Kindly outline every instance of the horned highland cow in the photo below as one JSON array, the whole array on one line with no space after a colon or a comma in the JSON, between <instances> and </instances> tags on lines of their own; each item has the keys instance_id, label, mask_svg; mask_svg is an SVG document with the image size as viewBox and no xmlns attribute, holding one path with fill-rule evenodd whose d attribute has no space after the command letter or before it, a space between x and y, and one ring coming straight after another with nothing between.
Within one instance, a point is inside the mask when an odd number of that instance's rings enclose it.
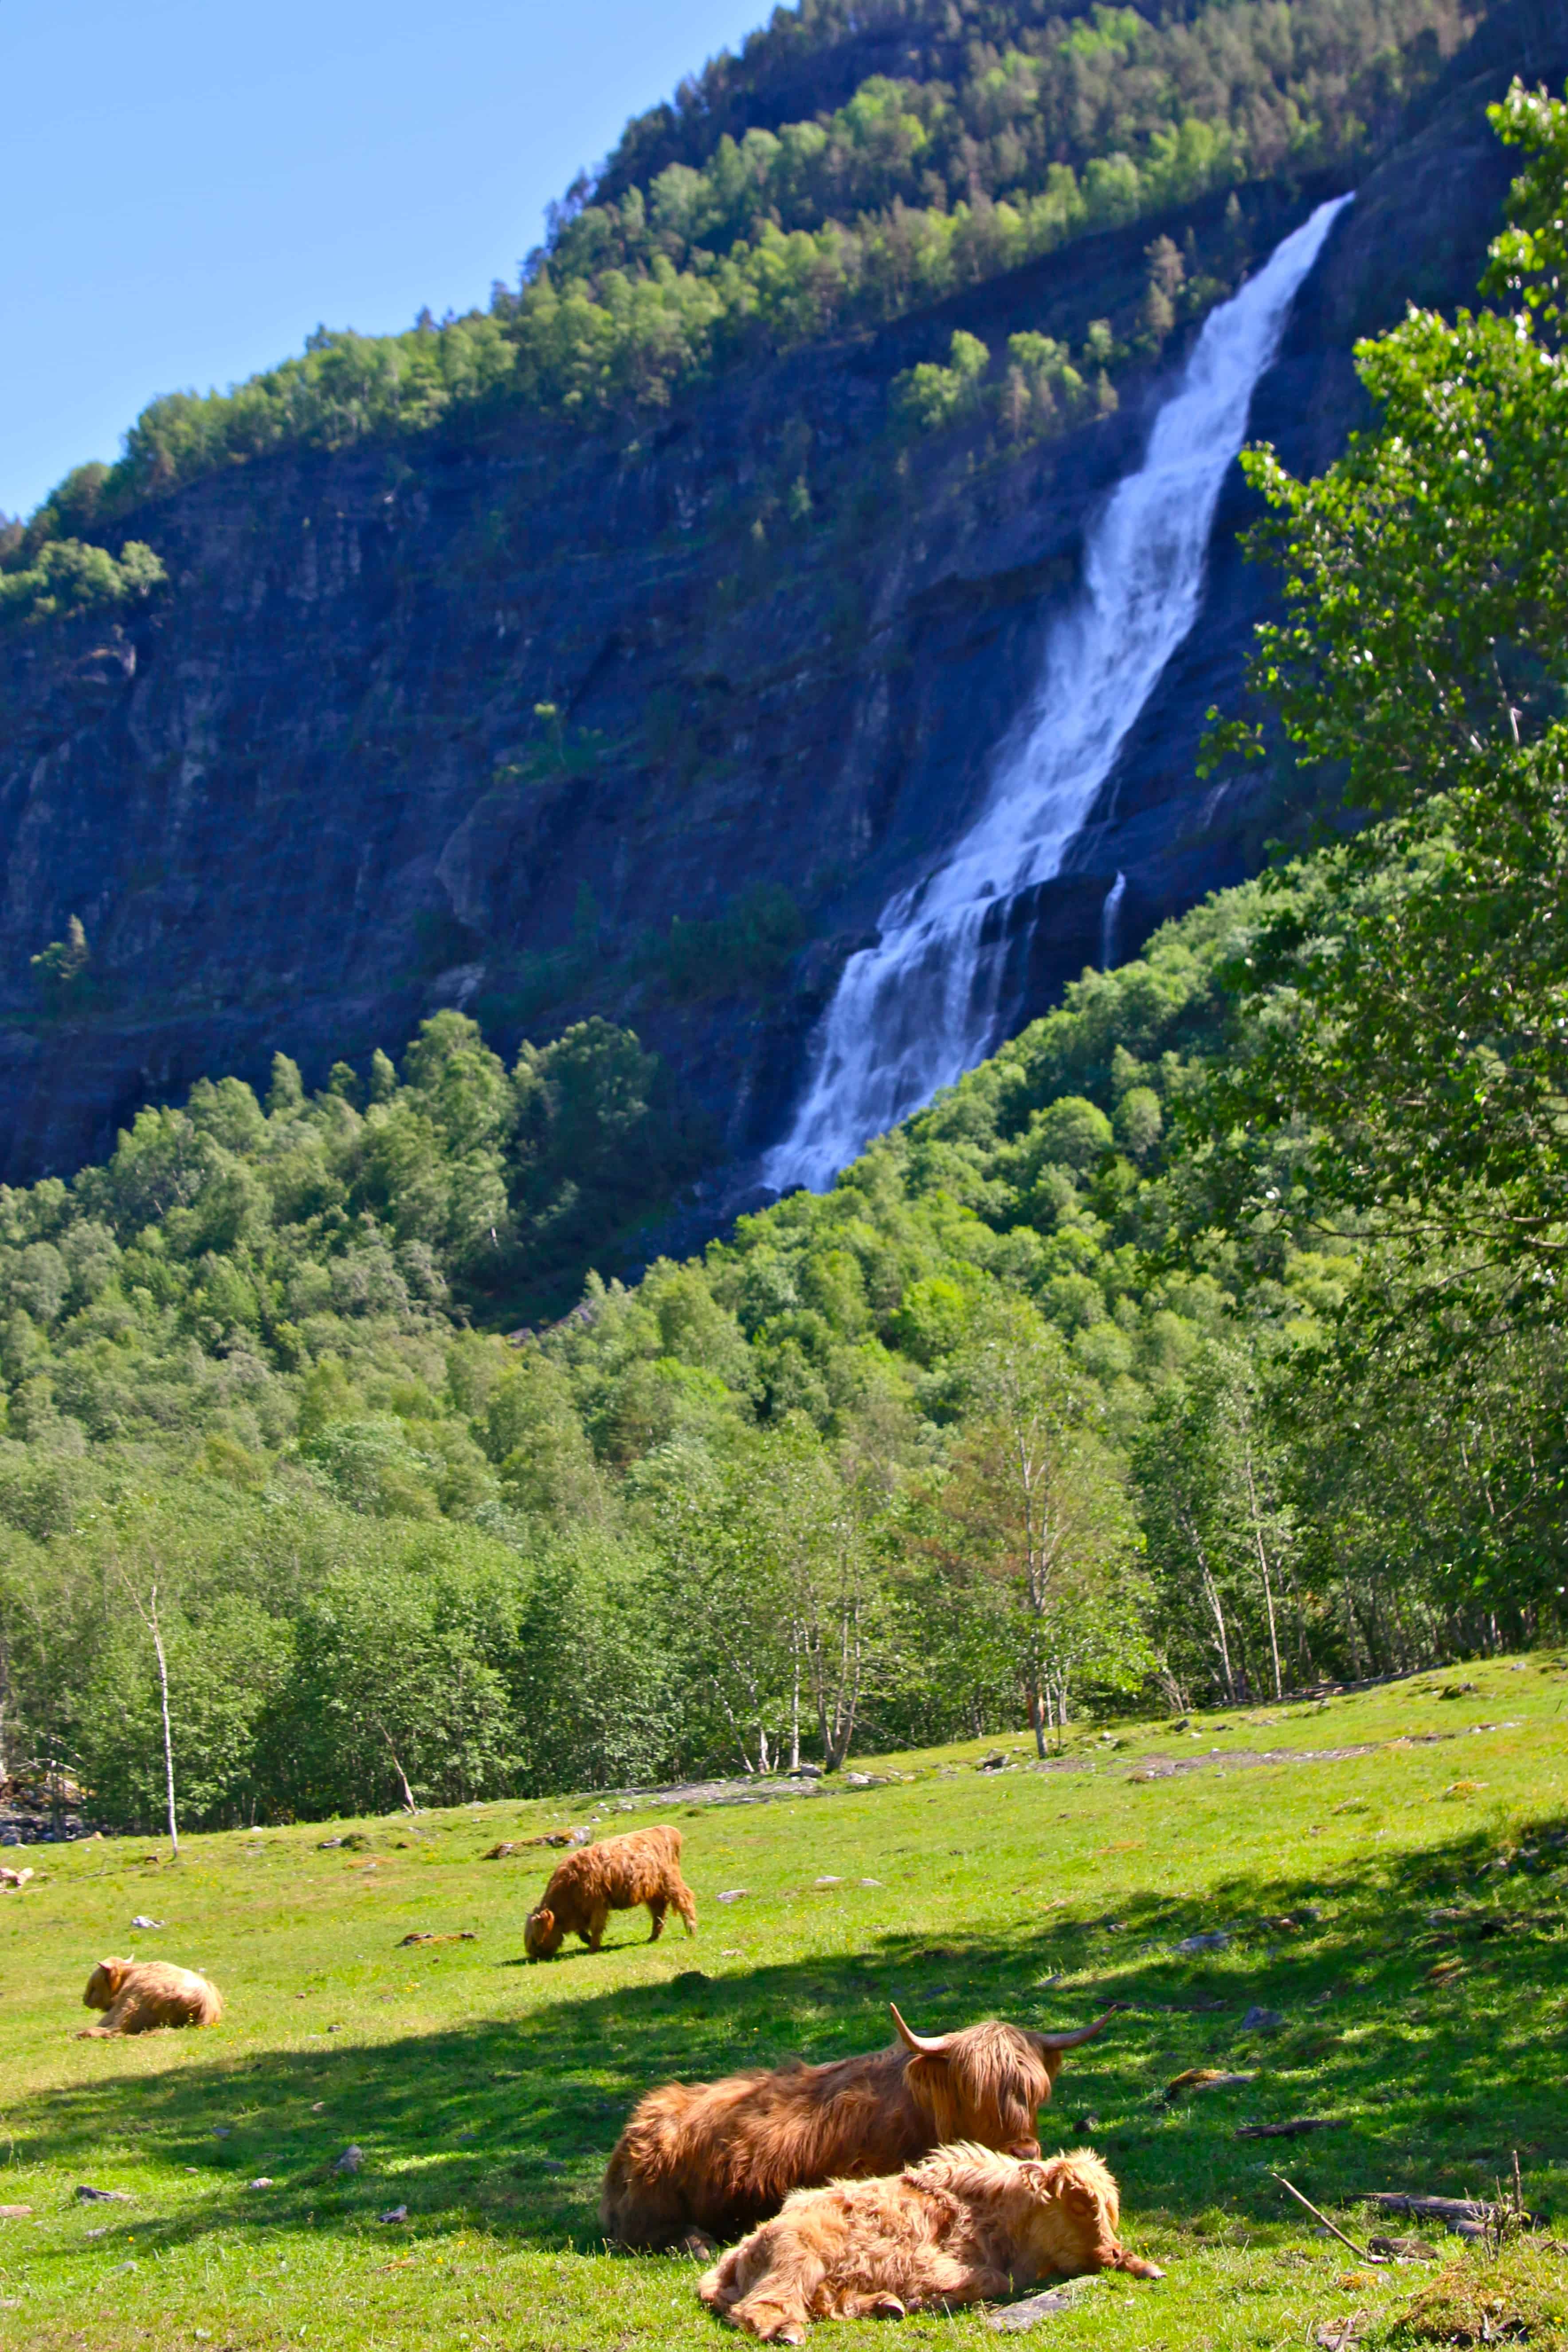
<instances>
[{"instance_id":1,"label":"horned highland cow","mask_svg":"<svg viewBox=\"0 0 1568 2352\"><path fill-rule=\"evenodd\" d=\"M668 2247L698 2233L723 2243L776 2211L792 2190L834 2180L893 2174L949 2141L972 2141L1021 2157L1037 2157L1037 2112L1048 2099L1065 2052L1098 2036L1115 2011L1076 2031L1047 2035L991 2020L944 2036L916 2036L892 2008L900 2041L885 2051L833 2063L733 2074L710 2084L663 2085L639 2101L610 2156L600 2212L606 2235L628 2246Z\"/></svg>"},{"instance_id":2,"label":"horned highland cow","mask_svg":"<svg viewBox=\"0 0 1568 2352\"><path fill-rule=\"evenodd\" d=\"M631 1832L578 1849L563 1858L553 1870L538 1906L527 1916L524 1946L530 1960L552 1958L568 1935L575 1934L594 1951L598 1951L610 1911L647 1905L652 1916L651 1942L661 1936L667 1911L672 1905L685 1922L688 1935L696 1933L696 1906L679 1868L683 1838L679 1829L662 1824Z\"/></svg>"},{"instance_id":3,"label":"horned highland cow","mask_svg":"<svg viewBox=\"0 0 1568 2352\"><path fill-rule=\"evenodd\" d=\"M216 2025L224 2014L224 2002L216 1988L199 1973L163 1962L137 1962L132 1958L107 1958L93 1969L83 1996L84 2005L105 2012L101 2023L79 2031L77 2038L106 2038L168 2028Z\"/></svg>"},{"instance_id":4,"label":"horned highland cow","mask_svg":"<svg viewBox=\"0 0 1568 2352\"><path fill-rule=\"evenodd\" d=\"M1119 2243L1119 2195L1113 2177L1091 2149L1024 2160L968 2143L946 2146L900 2175L795 2191L779 2214L727 2252L699 2283L702 2302L732 2325L765 2341L800 2344L812 2319L902 2316L911 2310L999 2297L1052 2273L1071 2276L1114 2267L1145 2278L1163 2276L1159 2267L1124 2251Z\"/></svg>"}]
</instances>

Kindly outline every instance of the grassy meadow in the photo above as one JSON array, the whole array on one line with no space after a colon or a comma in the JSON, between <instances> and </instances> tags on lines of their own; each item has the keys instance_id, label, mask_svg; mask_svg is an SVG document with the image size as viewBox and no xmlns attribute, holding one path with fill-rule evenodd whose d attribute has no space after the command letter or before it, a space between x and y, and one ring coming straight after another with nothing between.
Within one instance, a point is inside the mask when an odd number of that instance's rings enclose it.
<instances>
[{"instance_id":1,"label":"grassy meadow","mask_svg":"<svg viewBox=\"0 0 1568 2352\"><path fill-rule=\"evenodd\" d=\"M1528 2333L1536 2352L1568 2345L1568 2221L1500 2259L1428 2227L1443 2263L1370 2269L1321 2232L1269 2177L1282 2169L1355 2237L1380 2226L1351 2200L1368 2189L1489 2193L1518 2154L1529 2202L1558 2213L1568 2198L1568 1677L1563 1664L1542 1656L1426 1676L1357 1696L1077 1736L1043 1773L1017 1738L1000 1741L1005 1769L976 1769L991 1743L868 1762L873 1784L773 1803L583 1799L191 1838L175 1864L153 1838L28 1849L37 1881L0 1898L0 2204L32 2210L0 2221L0 2344L28 2347L516 2347L559 2352L716 2340L688 2259L607 2253L595 2220L601 2167L631 2102L651 2084L800 2054L820 2060L885 2042L889 1996L926 2032L998 2013L1034 2025L1072 2026L1116 1999L1129 2005L1101 2042L1068 2057L1043 2143L1093 2142L1121 2179L1126 2242L1170 2266L1163 2283L1100 2280L1036 2336L1135 2352L1228 2352L1308 2343L1351 2318L1372 2345ZM521 1923L552 1856L482 1857L495 1842L589 1820L602 1832L663 1816L679 1821L701 1933L647 1943L647 1913L614 1916L604 1952L521 1965ZM122 2042L76 2042L81 1988L99 1957L129 1950L204 1968L228 2000L219 2029ZM979 2345L983 2315L904 2321L898 2340ZM1253 2074L1250 2082L1162 2105L1164 2084L1194 2065ZM1298 2139L1241 2139L1238 2126L1312 2115L1333 2126ZM1272 1748L1310 1758L1226 1769L1226 1757ZM78 2185L126 2192L131 2202L81 2203ZM332 2168L351 2143L364 2154L357 2174ZM1224 1945L1184 1953L1183 1940L1218 1931ZM1278 2012L1278 2026L1246 2029L1251 2007ZM473 1937L403 1948L408 1934Z\"/></svg>"}]
</instances>

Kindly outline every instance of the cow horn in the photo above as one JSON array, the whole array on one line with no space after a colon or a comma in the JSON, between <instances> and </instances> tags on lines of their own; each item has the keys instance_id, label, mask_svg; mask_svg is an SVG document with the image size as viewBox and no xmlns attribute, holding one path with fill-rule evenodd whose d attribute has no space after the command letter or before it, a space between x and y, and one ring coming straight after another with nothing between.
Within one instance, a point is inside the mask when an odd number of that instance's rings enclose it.
<instances>
[{"instance_id":1,"label":"cow horn","mask_svg":"<svg viewBox=\"0 0 1568 2352\"><path fill-rule=\"evenodd\" d=\"M1097 2037L1115 2015L1127 2005L1117 2001L1090 2024L1076 2031L1058 2033L1035 2033L1032 2038L1044 2048L1049 2050L1066 2050L1079 2046Z\"/></svg>"},{"instance_id":2,"label":"cow horn","mask_svg":"<svg viewBox=\"0 0 1568 2352\"><path fill-rule=\"evenodd\" d=\"M900 2037L910 2051L919 2054L934 2056L945 2053L954 2037L951 2034L931 2037L917 2035L908 2027L896 2004L889 2002L889 2009Z\"/></svg>"}]
</instances>

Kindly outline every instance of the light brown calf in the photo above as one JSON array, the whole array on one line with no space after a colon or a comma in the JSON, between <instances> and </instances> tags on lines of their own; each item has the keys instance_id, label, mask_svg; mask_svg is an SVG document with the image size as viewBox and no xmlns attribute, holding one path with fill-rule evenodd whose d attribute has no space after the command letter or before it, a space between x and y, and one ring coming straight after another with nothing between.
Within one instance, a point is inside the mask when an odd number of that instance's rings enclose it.
<instances>
[{"instance_id":1,"label":"light brown calf","mask_svg":"<svg viewBox=\"0 0 1568 2352\"><path fill-rule=\"evenodd\" d=\"M812 2319L904 2315L909 2311L999 2297L1054 2273L1068 2277L1114 2267L1145 2278L1163 2275L1158 2267L1122 2250L1118 2240L1119 2194L1111 2173L1090 2149L1024 2161L967 2143L947 2147L898 2176L795 2192L778 2215L722 2256L699 2283L702 2302L731 2324L766 2341L800 2344Z\"/></svg>"},{"instance_id":2,"label":"light brown calf","mask_svg":"<svg viewBox=\"0 0 1568 2352\"><path fill-rule=\"evenodd\" d=\"M708 2084L668 2084L647 2095L635 2110L609 2159L600 2212L606 2235L630 2246L676 2244L695 2230L722 2243L776 2211L791 2190L836 2179L892 2174L948 2141L973 2141L1021 2156L1037 2156L1037 2112L1048 2099L1065 2052L1098 2036L1115 2011L1076 2031L1047 2035L992 2020L945 2036L916 2036L893 2008L900 2041L889 2050L826 2064L735 2074Z\"/></svg>"},{"instance_id":3,"label":"light brown calf","mask_svg":"<svg viewBox=\"0 0 1568 2352\"><path fill-rule=\"evenodd\" d=\"M610 1911L647 1905L652 1916L651 1941L661 1936L667 1911L673 1905L691 1935L696 1932L696 1905L680 1872L681 1831L661 1824L629 1832L582 1848L563 1858L552 1874L540 1905L529 1914L525 1926L525 1949L530 1959L552 1958L566 1936L575 1933L594 1952L599 1949Z\"/></svg>"},{"instance_id":4,"label":"light brown calf","mask_svg":"<svg viewBox=\"0 0 1568 2352\"><path fill-rule=\"evenodd\" d=\"M222 1998L216 1987L198 1973L165 1963L111 1958L102 1960L92 1972L83 1996L84 2005L105 2012L102 2023L80 2031L77 2038L103 2038L174 2027L216 2025L225 2013Z\"/></svg>"}]
</instances>

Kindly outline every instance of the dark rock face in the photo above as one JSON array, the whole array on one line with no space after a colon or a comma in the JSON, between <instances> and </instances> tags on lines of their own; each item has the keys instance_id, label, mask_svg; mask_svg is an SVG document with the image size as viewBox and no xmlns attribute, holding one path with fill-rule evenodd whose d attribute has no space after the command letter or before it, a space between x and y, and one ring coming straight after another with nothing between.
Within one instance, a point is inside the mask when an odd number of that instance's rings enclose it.
<instances>
[{"instance_id":1,"label":"dark rock face","mask_svg":"<svg viewBox=\"0 0 1568 2352\"><path fill-rule=\"evenodd\" d=\"M983 465L950 445L896 467L883 435L889 379L964 326L987 339L1109 309L1102 289L1139 281L1146 227L1077 246L865 342L815 350L731 378L630 445L516 424L485 440L297 454L206 479L125 523L162 554L174 586L159 606L121 626L79 619L0 635L0 1178L23 1181L99 1155L136 1107L228 1070L259 1080L280 1047L318 1084L332 1061L399 1046L436 1003L464 1003L502 1051L595 1009L632 1024L715 1117L728 1153L743 1157L785 1120L811 1024L889 893L939 858L976 808L994 751L1028 697L1048 615L1074 586L1085 520L1136 455L1160 386L1147 383L1100 425ZM1451 304L1470 296L1511 170L1481 112L1516 68L1561 79L1568 47L1561 0L1494 16L1339 223L1255 404L1253 425L1299 469L1326 463L1360 414L1349 347L1415 299ZM1238 472L1224 499L1203 616L1139 723L1062 877L1013 912L1016 1021L1037 1013L1100 949L1105 894L1124 875L1115 951L1130 954L1154 923L1258 866L1269 816L1252 788L1196 783L1192 756L1208 704L1234 700L1252 624L1270 592L1234 543L1251 509ZM676 985L661 947L672 922L714 922L761 884L789 890L811 935L770 993ZM93 951L87 991L45 1019L28 962L78 914ZM1329 189L1245 191L1256 251L1267 249ZM793 482L809 482L814 511L790 514ZM1215 205L1194 211L1199 238L1217 232Z\"/></svg>"}]
</instances>

